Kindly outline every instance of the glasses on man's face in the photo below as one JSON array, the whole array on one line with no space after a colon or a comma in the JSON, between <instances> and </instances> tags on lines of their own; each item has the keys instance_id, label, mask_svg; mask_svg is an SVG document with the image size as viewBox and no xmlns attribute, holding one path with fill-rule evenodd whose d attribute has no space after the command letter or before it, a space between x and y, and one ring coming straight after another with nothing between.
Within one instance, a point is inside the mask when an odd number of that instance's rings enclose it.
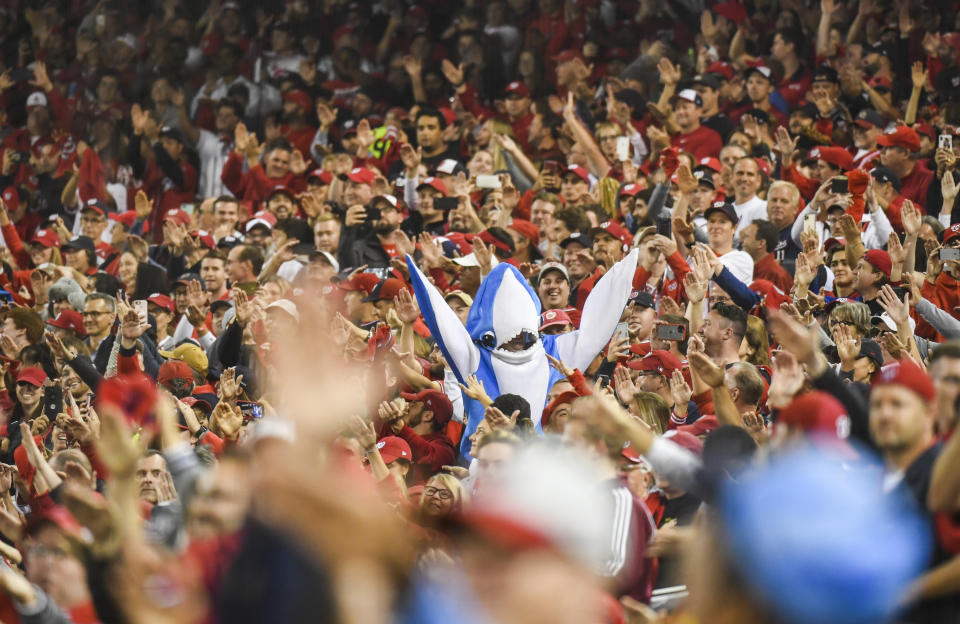
<instances>
[{"instance_id":1,"label":"glasses on man's face","mask_svg":"<svg viewBox=\"0 0 960 624\"><path fill-rule=\"evenodd\" d=\"M452 498L453 494L449 490L433 487L427 487L423 489L423 494L428 497L432 497L436 496L442 500L448 500Z\"/></svg>"}]
</instances>

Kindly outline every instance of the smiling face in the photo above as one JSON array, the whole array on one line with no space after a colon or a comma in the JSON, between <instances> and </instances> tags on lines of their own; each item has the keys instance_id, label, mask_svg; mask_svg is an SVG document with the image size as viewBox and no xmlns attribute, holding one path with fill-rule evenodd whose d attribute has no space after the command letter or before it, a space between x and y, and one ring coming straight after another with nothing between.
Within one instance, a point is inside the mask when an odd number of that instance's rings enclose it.
<instances>
[{"instance_id":1,"label":"smiling face","mask_svg":"<svg viewBox=\"0 0 960 624\"><path fill-rule=\"evenodd\" d=\"M750 158L742 158L736 162L733 174L734 187L736 200L738 204L744 203L756 195L762 184L762 179L759 167L756 161Z\"/></svg>"},{"instance_id":2,"label":"smiling face","mask_svg":"<svg viewBox=\"0 0 960 624\"><path fill-rule=\"evenodd\" d=\"M570 284L564 276L559 270L549 270L539 278L538 292L543 310L567 307L566 306L569 300L570 292Z\"/></svg>"}]
</instances>

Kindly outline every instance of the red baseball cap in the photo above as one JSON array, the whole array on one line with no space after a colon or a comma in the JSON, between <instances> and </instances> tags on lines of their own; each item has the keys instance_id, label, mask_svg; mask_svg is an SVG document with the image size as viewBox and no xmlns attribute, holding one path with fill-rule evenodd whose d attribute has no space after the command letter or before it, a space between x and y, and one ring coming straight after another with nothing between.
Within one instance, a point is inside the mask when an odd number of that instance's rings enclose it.
<instances>
[{"instance_id":1,"label":"red baseball cap","mask_svg":"<svg viewBox=\"0 0 960 624\"><path fill-rule=\"evenodd\" d=\"M665 433L663 437L684 448L696 455L701 457L703 450L703 444L698 437L688 432L672 430Z\"/></svg>"},{"instance_id":2,"label":"red baseball cap","mask_svg":"<svg viewBox=\"0 0 960 624\"><path fill-rule=\"evenodd\" d=\"M636 196L644 188L640 185L631 183L623 186L620 190L619 196L622 197L626 196L631 197Z\"/></svg>"},{"instance_id":3,"label":"red baseball cap","mask_svg":"<svg viewBox=\"0 0 960 624\"><path fill-rule=\"evenodd\" d=\"M245 232L249 232L254 227L261 224L271 230L275 227L277 220L273 214L265 210L261 210L254 214L247 222L245 226Z\"/></svg>"},{"instance_id":4,"label":"red baseball cap","mask_svg":"<svg viewBox=\"0 0 960 624\"><path fill-rule=\"evenodd\" d=\"M640 371L649 371L656 372L665 377L671 377L675 371L683 369L683 365L678 358L668 351L664 350L653 350L641 359L628 362L629 368Z\"/></svg>"},{"instance_id":5,"label":"red baseball cap","mask_svg":"<svg viewBox=\"0 0 960 624\"><path fill-rule=\"evenodd\" d=\"M388 278L378 282L370 292L368 296L363 298L362 301L371 302L383 300L392 301L398 295L400 291L405 289L406 285L402 280L395 278Z\"/></svg>"},{"instance_id":6,"label":"red baseball cap","mask_svg":"<svg viewBox=\"0 0 960 624\"><path fill-rule=\"evenodd\" d=\"M33 244L38 244L46 248L55 247L60 247L60 239L53 230L45 229L37 229L34 233L29 242Z\"/></svg>"},{"instance_id":7,"label":"red baseball cap","mask_svg":"<svg viewBox=\"0 0 960 624\"><path fill-rule=\"evenodd\" d=\"M734 70L731 64L723 61L715 61L708 66L703 73L706 74L718 74L728 81L733 79L735 74Z\"/></svg>"},{"instance_id":8,"label":"red baseball cap","mask_svg":"<svg viewBox=\"0 0 960 624\"><path fill-rule=\"evenodd\" d=\"M75 331L76 335L83 337L87 335L83 322L83 317L80 313L73 310L64 309L59 312L56 318L48 320L46 323L54 327Z\"/></svg>"},{"instance_id":9,"label":"red baseball cap","mask_svg":"<svg viewBox=\"0 0 960 624\"><path fill-rule=\"evenodd\" d=\"M18 383L22 381L26 382L36 387L40 387L47 378L46 374L42 368L32 366L21 369L16 380Z\"/></svg>"},{"instance_id":10,"label":"red baseball cap","mask_svg":"<svg viewBox=\"0 0 960 624\"><path fill-rule=\"evenodd\" d=\"M885 275L889 280L892 268L892 262L889 255L886 251L878 249L871 249L864 254L863 259Z\"/></svg>"},{"instance_id":11,"label":"red baseball cap","mask_svg":"<svg viewBox=\"0 0 960 624\"><path fill-rule=\"evenodd\" d=\"M561 325L572 325L573 323L568 314L563 309L551 309L542 313L541 318L541 324L538 330L542 331L546 328Z\"/></svg>"},{"instance_id":12,"label":"red baseball cap","mask_svg":"<svg viewBox=\"0 0 960 624\"><path fill-rule=\"evenodd\" d=\"M313 108L314 104L313 100L306 91L298 89L285 92L282 97L284 102L291 102L296 104L305 112L310 112Z\"/></svg>"},{"instance_id":13,"label":"red baseball cap","mask_svg":"<svg viewBox=\"0 0 960 624\"><path fill-rule=\"evenodd\" d=\"M839 168L845 171L850 170L853 166L853 159L849 152L842 148L838 147L819 146L814 148L810 152L810 157L816 159L822 160Z\"/></svg>"},{"instance_id":14,"label":"red baseball cap","mask_svg":"<svg viewBox=\"0 0 960 624\"><path fill-rule=\"evenodd\" d=\"M318 168L313 170L308 174L307 179L308 181L312 179L319 179L324 185L328 185L332 183L333 177L331 173L321 168Z\"/></svg>"},{"instance_id":15,"label":"red baseball cap","mask_svg":"<svg viewBox=\"0 0 960 624\"><path fill-rule=\"evenodd\" d=\"M135 210L129 210L122 213L110 213L108 216L109 219L119 222L129 229L132 227L136 220L137 215Z\"/></svg>"},{"instance_id":16,"label":"red baseball cap","mask_svg":"<svg viewBox=\"0 0 960 624\"><path fill-rule=\"evenodd\" d=\"M348 180L359 184L372 185L376 178L375 174L370 170L364 167L358 167L351 170L347 175Z\"/></svg>"},{"instance_id":17,"label":"red baseball cap","mask_svg":"<svg viewBox=\"0 0 960 624\"><path fill-rule=\"evenodd\" d=\"M401 438L394 436L386 436L377 442L377 447L385 464L389 464L399 459L403 459L412 463L412 453L408 443Z\"/></svg>"},{"instance_id":18,"label":"red baseball cap","mask_svg":"<svg viewBox=\"0 0 960 624\"><path fill-rule=\"evenodd\" d=\"M598 226L591 229L590 236L595 239L596 235L602 232L606 233L621 241L626 250L632 243L633 237L629 231L618 223L614 221L605 221Z\"/></svg>"},{"instance_id":19,"label":"red baseball cap","mask_svg":"<svg viewBox=\"0 0 960 624\"><path fill-rule=\"evenodd\" d=\"M873 379L872 384L873 388L886 385L899 385L912 391L928 402L932 402L935 397L934 385L929 375L910 360L905 359L886 366L882 368L877 376Z\"/></svg>"},{"instance_id":20,"label":"red baseball cap","mask_svg":"<svg viewBox=\"0 0 960 624\"><path fill-rule=\"evenodd\" d=\"M576 175L589 185L590 182L590 175L587 169L581 166L577 165L569 165L564 175L568 173L572 173Z\"/></svg>"},{"instance_id":21,"label":"red baseball cap","mask_svg":"<svg viewBox=\"0 0 960 624\"><path fill-rule=\"evenodd\" d=\"M820 391L810 391L795 397L787 407L780 411L777 417L776 426L788 425L806 432L813 432L826 433L839 439L846 439L849 435L849 417L847 411L839 401L830 394Z\"/></svg>"},{"instance_id":22,"label":"red baseball cap","mask_svg":"<svg viewBox=\"0 0 960 624\"><path fill-rule=\"evenodd\" d=\"M713 157L704 157L699 161L698 166L701 167L707 167L713 170L714 172L719 173L722 171L723 166L721 162L717 158Z\"/></svg>"},{"instance_id":23,"label":"red baseball cap","mask_svg":"<svg viewBox=\"0 0 960 624\"><path fill-rule=\"evenodd\" d=\"M186 212L177 208L175 208L170 210L164 215L163 220L171 220L188 227L191 225L191 216Z\"/></svg>"},{"instance_id":24,"label":"red baseball cap","mask_svg":"<svg viewBox=\"0 0 960 624\"><path fill-rule=\"evenodd\" d=\"M944 244L960 235L960 224L955 224L950 227L944 230L942 243Z\"/></svg>"},{"instance_id":25,"label":"red baseball cap","mask_svg":"<svg viewBox=\"0 0 960 624\"><path fill-rule=\"evenodd\" d=\"M88 200L82 207L81 212L91 211L96 213L102 216L106 216L106 212L103 208L99 199L93 198Z\"/></svg>"},{"instance_id":26,"label":"red baseball cap","mask_svg":"<svg viewBox=\"0 0 960 624\"><path fill-rule=\"evenodd\" d=\"M373 292L374 289L380 281L379 276L369 273L358 273L351 278L340 283L340 289L350 291L362 291L369 295Z\"/></svg>"},{"instance_id":27,"label":"red baseball cap","mask_svg":"<svg viewBox=\"0 0 960 624\"><path fill-rule=\"evenodd\" d=\"M424 390L418 393L401 393L401 396L408 401L422 403L433 412L435 422L442 428L448 424L453 415L453 408L452 403L445 393L435 390Z\"/></svg>"},{"instance_id":28,"label":"red baseball cap","mask_svg":"<svg viewBox=\"0 0 960 624\"><path fill-rule=\"evenodd\" d=\"M154 293L147 297L146 302L152 303L173 313L175 313L175 305L171 299L167 295L160 293Z\"/></svg>"},{"instance_id":29,"label":"red baseball cap","mask_svg":"<svg viewBox=\"0 0 960 624\"><path fill-rule=\"evenodd\" d=\"M521 219L514 218L507 227L515 231L525 238L528 239L533 247L539 246L540 232L536 225L529 221Z\"/></svg>"},{"instance_id":30,"label":"red baseball cap","mask_svg":"<svg viewBox=\"0 0 960 624\"><path fill-rule=\"evenodd\" d=\"M431 187L445 196L447 195L447 189L443 181L435 177L426 177L418 184L417 188L418 192L422 187Z\"/></svg>"},{"instance_id":31,"label":"red baseball cap","mask_svg":"<svg viewBox=\"0 0 960 624\"><path fill-rule=\"evenodd\" d=\"M542 413L541 421L541 425L545 425L549 423L549 420L553 412L562 405L566 404L570 404L581 396L572 390L559 393L550 403L546 405Z\"/></svg>"},{"instance_id":32,"label":"red baseball cap","mask_svg":"<svg viewBox=\"0 0 960 624\"><path fill-rule=\"evenodd\" d=\"M907 126L897 126L895 129L879 136L876 143L881 147L898 146L913 152L917 152L922 148L918 134L911 128Z\"/></svg>"},{"instance_id":33,"label":"red baseball cap","mask_svg":"<svg viewBox=\"0 0 960 624\"><path fill-rule=\"evenodd\" d=\"M195 230L190 233L191 236L196 238L205 246L209 249L216 249L216 242L211 234L205 230Z\"/></svg>"},{"instance_id":34,"label":"red baseball cap","mask_svg":"<svg viewBox=\"0 0 960 624\"><path fill-rule=\"evenodd\" d=\"M511 96L515 96L523 98L526 97L530 97L530 91L524 83L520 81L515 81L508 83L505 89L505 94L507 97Z\"/></svg>"},{"instance_id":35,"label":"red baseball cap","mask_svg":"<svg viewBox=\"0 0 960 624\"><path fill-rule=\"evenodd\" d=\"M175 379L193 381L193 374L192 370L188 364L181 360L167 360L161 366L158 372L157 381L159 384L164 385Z\"/></svg>"},{"instance_id":36,"label":"red baseball cap","mask_svg":"<svg viewBox=\"0 0 960 624\"><path fill-rule=\"evenodd\" d=\"M844 247L846 246L846 241L844 237L834 237L827 240L824 244L824 249L825 253L829 253L831 251L835 248Z\"/></svg>"},{"instance_id":37,"label":"red baseball cap","mask_svg":"<svg viewBox=\"0 0 960 624\"><path fill-rule=\"evenodd\" d=\"M714 415L705 415L695 421L689 425L683 425L676 428L677 432L683 432L698 436L708 434L719 427L719 423L718 418Z\"/></svg>"}]
</instances>

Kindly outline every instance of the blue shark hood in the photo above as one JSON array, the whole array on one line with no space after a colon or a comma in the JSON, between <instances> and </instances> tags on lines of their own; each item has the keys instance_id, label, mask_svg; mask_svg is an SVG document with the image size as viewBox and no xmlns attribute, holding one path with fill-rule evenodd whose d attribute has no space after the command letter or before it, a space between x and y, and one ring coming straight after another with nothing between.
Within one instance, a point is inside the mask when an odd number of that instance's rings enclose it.
<instances>
[{"instance_id":1,"label":"blue shark hood","mask_svg":"<svg viewBox=\"0 0 960 624\"><path fill-rule=\"evenodd\" d=\"M490 352L494 356L505 361L525 361L528 349L520 352L508 352L498 348L524 332L537 336L539 332L541 305L538 297L521 273L514 267L506 263L500 263L486 276L477 292L467 318L466 328L475 345Z\"/></svg>"}]
</instances>

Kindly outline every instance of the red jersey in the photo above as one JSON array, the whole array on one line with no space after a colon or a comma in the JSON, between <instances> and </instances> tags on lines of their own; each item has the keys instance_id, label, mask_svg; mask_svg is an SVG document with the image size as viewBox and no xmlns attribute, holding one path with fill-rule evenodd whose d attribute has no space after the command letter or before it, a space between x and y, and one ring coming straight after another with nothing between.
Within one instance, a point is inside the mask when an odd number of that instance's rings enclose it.
<instances>
[{"instance_id":1,"label":"red jersey","mask_svg":"<svg viewBox=\"0 0 960 624\"><path fill-rule=\"evenodd\" d=\"M681 150L693 154L696 160L699 161L704 158L713 157L718 157L723 145L722 139L717 132L705 126L699 126L697 129L689 133L676 135L671 138L671 145Z\"/></svg>"}]
</instances>

